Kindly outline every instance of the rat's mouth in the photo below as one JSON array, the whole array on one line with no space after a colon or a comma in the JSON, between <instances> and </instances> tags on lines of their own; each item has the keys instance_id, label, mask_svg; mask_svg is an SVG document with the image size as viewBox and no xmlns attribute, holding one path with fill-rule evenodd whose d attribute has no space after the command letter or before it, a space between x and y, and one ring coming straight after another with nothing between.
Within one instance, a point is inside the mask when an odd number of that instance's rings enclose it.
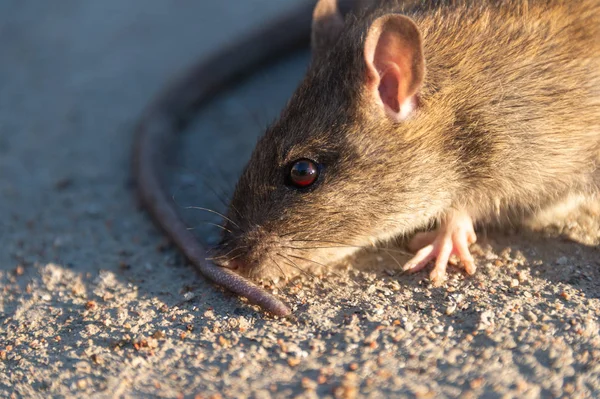
<instances>
[{"instance_id":1,"label":"rat's mouth","mask_svg":"<svg viewBox=\"0 0 600 399\"><path fill-rule=\"evenodd\" d=\"M230 259L232 260L223 261L218 263L218 266L231 270L242 276L249 277L252 275L256 274L259 269L259 265L253 262L250 262L244 259Z\"/></svg>"},{"instance_id":2,"label":"rat's mouth","mask_svg":"<svg viewBox=\"0 0 600 399\"><path fill-rule=\"evenodd\" d=\"M244 263L240 260L233 260L225 262L221 265L221 266L237 272L242 269L244 268Z\"/></svg>"}]
</instances>

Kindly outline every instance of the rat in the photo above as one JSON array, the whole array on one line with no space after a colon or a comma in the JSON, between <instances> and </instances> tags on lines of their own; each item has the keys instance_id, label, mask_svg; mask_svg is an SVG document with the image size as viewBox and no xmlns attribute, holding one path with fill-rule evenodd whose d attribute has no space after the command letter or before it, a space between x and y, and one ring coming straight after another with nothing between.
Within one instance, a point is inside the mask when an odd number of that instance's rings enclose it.
<instances>
[{"instance_id":1,"label":"rat","mask_svg":"<svg viewBox=\"0 0 600 399\"><path fill-rule=\"evenodd\" d=\"M451 255L456 255L467 274L476 273L476 264L468 246L476 241L475 225L522 218L557 204L573 194L598 194L600 188L600 3L594 0L401 1L354 0L345 14L336 0L319 0L313 10L311 31L312 59L305 77L278 118L260 139L237 183L223 222L225 228L212 263L205 261L205 251L185 227L160 185L158 156L168 133L176 129L178 119L241 70L285 49L306 33L301 26L307 14L306 8L195 69L152 105L139 127L133 164L141 200L171 238L206 277L281 316L291 313L288 307L246 279L283 276L335 263L360 250L399 236L414 235L408 247L416 253L404 268L413 273L435 263L429 277L435 285L443 284Z\"/></svg>"},{"instance_id":2,"label":"rat","mask_svg":"<svg viewBox=\"0 0 600 399\"><path fill-rule=\"evenodd\" d=\"M281 114L260 139L235 188L220 247L222 265L250 277L279 275L334 263L365 247L418 232L408 246L416 252L403 269L414 273L434 262L430 277L435 286L443 284L451 255L456 255L467 274L474 274L477 266L468 246L476 241L474 223L485 224L534 213L576 193L594 194L599 190L600 134L600 4L597 0L569 1L458 1L370 3L366 10L343 17L335 0L319 0L314 11L311 64L304 78Z\"/></svg>"}]
</instances>

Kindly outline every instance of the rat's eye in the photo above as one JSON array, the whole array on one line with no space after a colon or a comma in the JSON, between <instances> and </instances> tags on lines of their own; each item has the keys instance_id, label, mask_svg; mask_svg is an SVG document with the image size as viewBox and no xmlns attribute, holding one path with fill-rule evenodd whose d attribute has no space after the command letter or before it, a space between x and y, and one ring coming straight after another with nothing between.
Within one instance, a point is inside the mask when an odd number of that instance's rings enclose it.
<instances>
[{"instance_id":1,"label":"rat's eye","mask_svg":"<svg viewBox=\"0 0 600 399\"><path fill-rule=\"evenodd\" d=\"M289 179L290 183L299 188L305 188L313 184L317 180L319 173L319 169L318 165L314 162L310 160L306 159L300 159L292 164L289 174Z\"/></svg>"}]
</instances>

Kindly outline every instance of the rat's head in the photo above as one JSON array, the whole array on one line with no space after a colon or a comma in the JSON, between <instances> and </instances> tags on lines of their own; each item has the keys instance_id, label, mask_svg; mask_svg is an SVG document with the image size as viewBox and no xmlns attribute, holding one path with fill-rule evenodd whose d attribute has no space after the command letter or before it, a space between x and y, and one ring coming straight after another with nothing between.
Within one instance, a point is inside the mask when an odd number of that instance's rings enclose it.
<instances>
[{"instance_id":1,"label":"rat's head","mask_svg":"<svg viewBox=\"0 0 600 399\"><path fill-rule=\"evenodd\" d=\"M418 106L417 96L424 77L424 63L419 30L409 18L395 14L343 19L334 1L320 0L315 8L313 27L313 59L309 71L278 120L259 141L236 187L228 213L227 230L219 247L220 263L247 275L257 276L285 274L296 269L304 269L338 260L362 247L402 231L403 224L414 226L415 214L421 210L410 203L418 196L420 204L428 183L418 172L422 149L402 137L402 126L409 125Z\"/></svg>"}]
</instances>

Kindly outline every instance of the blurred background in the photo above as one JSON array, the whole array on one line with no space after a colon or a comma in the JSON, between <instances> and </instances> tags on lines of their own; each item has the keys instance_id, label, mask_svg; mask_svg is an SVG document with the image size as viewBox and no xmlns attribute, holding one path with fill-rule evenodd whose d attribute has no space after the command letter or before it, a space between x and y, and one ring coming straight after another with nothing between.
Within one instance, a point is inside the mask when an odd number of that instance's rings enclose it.
<instances>
[{"instance_id":1,"label":"blurred background","mask_svg":"<svg viewBox=\"0 0 600 399\"><path fill-rule=\"evenodd\" d=\"M133 128L143 109L164 85L200 58L207 56L299 3L295 0L200 1L182 0L171 2L153 0L123 1L118 0L98 1L59 0L50 2L7 0L0 2L0 213L0 239L15 229L10 218L46 224L53 232L80 230L81 236L97 234L98 229L83 221L89 215L105 215L131 211L115 200L122 193L122 183L129 178L129 156ZM263 108L258 115L251 115L258 110L244 110L237 99L231 100L241 108L237 114L252 123L254 135L258 126L263 127L281 105L279 101L272 110L266 103L273 86L259 92L264 97L251 103ZM202 152L215 153L201 143L194 148L197 158L208 161ZM277 98L285 98L295 83L293 79ZM4 264L11 258L5 251L0 257ZM84 224L75 227L72 222Z\"/></svg>"}]
</instances>

